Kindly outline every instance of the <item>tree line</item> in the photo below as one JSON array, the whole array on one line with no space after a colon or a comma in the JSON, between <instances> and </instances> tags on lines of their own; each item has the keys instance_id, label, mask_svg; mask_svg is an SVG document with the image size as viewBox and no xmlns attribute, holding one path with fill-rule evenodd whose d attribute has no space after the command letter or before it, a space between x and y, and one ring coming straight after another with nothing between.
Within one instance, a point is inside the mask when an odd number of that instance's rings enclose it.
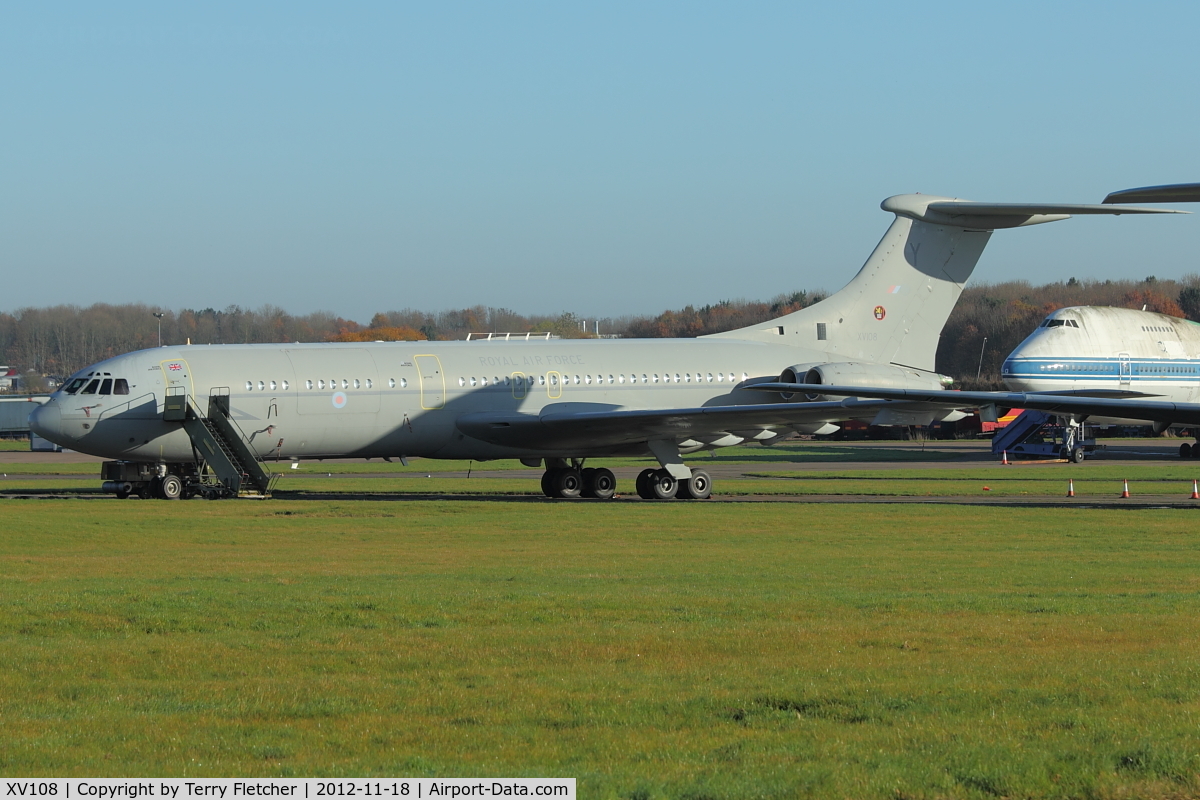
<instances>
[{"instance_id":1,"label":"tree line","mask_svg":"<svg viewBox=\"0 0 1200 800\"><path fill-rule=\"evenodd\" d=\"M526 316L508 309L482 306L436 312L409 309L376 313L366 325L325 312L294 316L279 307L161 310L142 304L98 304L86 307L64 305L0 313L0 362L36 376L66 376L86 365L127 352L156 346L160 340L167 345L287 342L437 340L465 339L468 333L503 332L546 332L565 338L594 337L597 320L585 320L572 313ZM1089 305L1143 308L1200 322L1200 276L1191 275L1179 280L1078 281L1074 280L1036 286L1020 281L968 286L944 327L937 353L937 369L965 386L998 386L1001 362L1050 312L1066 306ZM689 306L652 316L630 316L599 320L602 334L634 338L694 337L761 323L824 300L824 292L797 291L768 301L728 300L697 308ZM37 390L37 380L27 382L27 389Z\"/></svg>"}]
</instances>

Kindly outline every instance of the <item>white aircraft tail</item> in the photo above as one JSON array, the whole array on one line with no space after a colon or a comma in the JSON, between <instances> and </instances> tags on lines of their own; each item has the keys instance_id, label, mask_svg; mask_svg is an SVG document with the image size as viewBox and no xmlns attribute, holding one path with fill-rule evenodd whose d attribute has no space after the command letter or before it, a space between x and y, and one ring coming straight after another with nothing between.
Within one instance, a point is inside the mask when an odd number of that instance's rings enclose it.
<instances>
[{"instance_id":1,"label":"white aircraft tail","mask_svg":"<svg viewBox=\"0 0 1200 800\"><path fill-rule=\"evenodd\" d=\"M1062 220L1074 214L1160 213L1165 210L1108 205L979 203L935 196L913 194L890 197L881 206L897 217L858 274L841 290L817 304L768 322L714 336L784 343L824 352L839 360L894 364L932 372L940 333L994 230Z\"/></svg>"}]
</instances>

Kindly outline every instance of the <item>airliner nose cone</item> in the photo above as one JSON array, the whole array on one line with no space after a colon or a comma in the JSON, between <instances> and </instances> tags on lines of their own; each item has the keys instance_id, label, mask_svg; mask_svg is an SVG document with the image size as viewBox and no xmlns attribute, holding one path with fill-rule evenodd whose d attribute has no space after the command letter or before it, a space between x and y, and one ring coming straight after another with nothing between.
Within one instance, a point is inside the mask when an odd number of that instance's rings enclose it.
<instances>
[{"instance_id":1,"label":"airliner nose cone","mask_svg":"<svg viewBox=\"0 0 1200 800\"><path fill-rule=\"evenodd\" d=\"M51 402L36 407L29 416L29 423L31 431L39 436L57 444L62 444L62 423L61 410L56 403Z\"/></svg>"}]
</instances>

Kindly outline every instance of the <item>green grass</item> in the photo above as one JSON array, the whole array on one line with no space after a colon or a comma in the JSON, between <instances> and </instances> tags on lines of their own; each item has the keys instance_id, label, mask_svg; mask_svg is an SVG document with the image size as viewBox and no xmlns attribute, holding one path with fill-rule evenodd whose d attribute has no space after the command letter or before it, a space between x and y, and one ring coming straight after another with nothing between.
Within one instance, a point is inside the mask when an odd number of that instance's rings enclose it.
<instances>
[{"instance_id":1,"label":"green grass","mask_svg":"<svg viewBox=\"0 0 1200 800\"><path fill-rule=\"evenodd\" d=\"M1193 515L1183 512L766 505L295 501L190 503L12 501L0 543L0 737L0 772L6 775L553 775L578 777L584 797L1066 797L1193 796L1200 791L1197 725L1200 719L1200 558Z\"/></svg>"}]
</instances>

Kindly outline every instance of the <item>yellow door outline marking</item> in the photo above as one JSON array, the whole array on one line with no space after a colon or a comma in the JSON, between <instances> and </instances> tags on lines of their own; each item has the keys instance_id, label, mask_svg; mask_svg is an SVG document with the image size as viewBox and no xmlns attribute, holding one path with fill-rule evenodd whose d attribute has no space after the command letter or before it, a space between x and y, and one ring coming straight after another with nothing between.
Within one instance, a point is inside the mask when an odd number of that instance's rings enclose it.
<instances>
[{"instance_id":1,"label":"yellow door outline marking","mask_svg":"<svg viewBox=\"0 0 1200 800\"><path fill-rule=\"evenodd\" d=\"M524 399L527 393L526 384L526 375L522 372L513 372L511 376L512 378L512 391L514 399Z\"/></svg>"},{"instance_id":2,"label":"yellow door outline marking","mask_svg":"<svg viewBox=\"0 0 1200 800\"><path fill-rule=\"evenodd\" d=\"M445 374L437 354L414 355L414 360L417 367L420 392L420 402L422 410L433 410L443 408L445 404L446 393ZM422 364L422 359L432 359L436 367L434 371L440 381L440 393L439 402L435 405L427 405L427 394L425 370ZM429 388L431 392L437 388L437 382L433 380L431 375Z\"/></svg>"},{"instance_id":3,"label":"yellow door outline marking","mask_svg":"<svg viewBox=\"0 0 1200 800\"><path fill-rule=\"evenodd\" d=\"M552 399L557 399L561 397L563 384L561 373L554 371L547 372L547 389L548 397Z\"/></svg>"},{"instance_id":4,"label":"yellow door outline marking","mask_svg":"<svg viewBox=\"0 0 1200 800\"><path fill-rule=\"evenodd\" d=\"M194 382L190 366L185 359L169 359L160 361L160 369L163 375L163 394L165 398L168 389L172 384L170 377L171 373L167 367L168 364L175 363L182 364L187 379L186 386L187 395L194 400L195 396L194 391Z\"/></svg>"}]
</instances>

